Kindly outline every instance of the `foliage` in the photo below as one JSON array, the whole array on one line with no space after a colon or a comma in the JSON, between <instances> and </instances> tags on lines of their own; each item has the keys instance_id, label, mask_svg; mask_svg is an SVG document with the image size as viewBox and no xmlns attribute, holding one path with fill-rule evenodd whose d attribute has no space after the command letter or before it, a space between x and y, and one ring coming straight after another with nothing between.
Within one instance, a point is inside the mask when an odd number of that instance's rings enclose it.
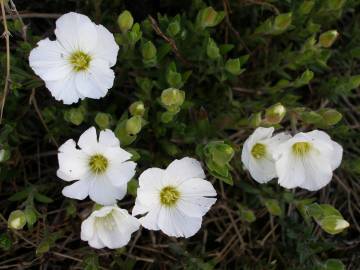
<instances>
[{"instance_id":1,"label":"foliage","mask_svg":"<svg viewBox=\"0 0 360 270\"><path fill-rule=\"evenodd\" d=\"M99 0L49 1L15 1L16 9L11 0L5 1L10 35L11 62L9 94L2 92L1 101L5 105L0 134L0 172L1 218L0 247L2 251L0 267L24 269L39 266L54 268L115 269L169 268L188 269L307 269L335 270L360 268L359 238L360 190L358 179L360 173L359 102L360 68L360 2L356 0L332 0L212 1L198 0L176 1L105 1ZM133 154L141 170L150 167L165 167L175 158L191 156L203 161L208 173L208 179L213 182L218 192L218 201L205 218L200 233L189 239L172 239L158 232L140 231L141 237L135 236L127 247L117 250L91 250L79 237L80 222L89 214L93 206L91 202L65 199L61 194L62 183L56 178L58 146L69 138L76 138L92 124L99 129L111 128L124 147ZM28 67L28 53L40 39L51 35L56 17L71 10L87 15L113 32L120 47L114 86L105 98L98 100L87 99L73 106L66 106L52 98L42 82ZM241 165L240 155L243 142L259 124L293 132L318 128L326 130L333 138L344 146L344 161L330 185L316 193L280 188L274 181L264 186L254 182ZM136 178L129 183L129 195L118 204L128 210L133 206L137 183ZM1 78L5 78L7 55L4 41L0 52ZM22 219L17 229L9 225L15 214ZM3 89L6 81L1 79L0 84Z\"/></svg>"}]
</instances>

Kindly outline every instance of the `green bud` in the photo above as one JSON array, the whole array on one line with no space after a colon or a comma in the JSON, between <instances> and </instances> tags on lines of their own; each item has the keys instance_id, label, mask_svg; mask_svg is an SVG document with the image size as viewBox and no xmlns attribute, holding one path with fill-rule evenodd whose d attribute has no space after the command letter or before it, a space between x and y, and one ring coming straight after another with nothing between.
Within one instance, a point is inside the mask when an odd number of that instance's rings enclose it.
<instances>
[{"instance_id":1,"label":"green bud","mask_svg":"<svg viewBox=\"0 0 360 270\"><path fill-rule=\"evenodd\" d=\"M234 75L239 75L241 72L241 65L239 57L234 59L228 59L225 64L225 69L230 73Z\"/></svg>"},{"instance_id":2,"label":"green bud","mask_svg":"<svg viewBox=\"0 0 360 270\"><path fill-rule=\"evenodd\" d=\"M277 103L265 110L265 119L267 123L272 124L276 124L280 123L285 116L286 114L286 109L281 103Z\"/></svg>"},{"instance_id":3,"label":"green bud","mask_svg":"<svg viewBox=\"0 0 360 270\"><path fill-rule=\"evenodd\" d=\"M275 31L280 31L280 32L284 31L291 25L292 19L292 13L284 13L279 15L275 18L273 27Z\"/></svg>"},{"instance_id":4,"label":"green bud","mask_svg":"<svg viewBox=\"0 0 360 270\"><path fill-rule=\"evenodd\" d=\"M154 59L156 57L157 51L156 47L154 45L151 41L147 41L147 42L143 44L142 49L142 53L143 59L148 61Z\"/></svg>"},{"instance_id":5,"label":"green bud","mask_svg":"<svg viewBox=\"0 0 360 270\"><path fill-rule=\"evenodd\" d=\"M210 142L206 147L207 154L210 155L213 162L215 163L219 166L224 166L228 163L230 162L234 155L234 151L232 147L229 145L222 142Z\"/></svg>"},{"instance_id":6,"label":"green bud","mask_svg":"<svg viewBox=\"0 0 360 270\"><path fill-rule=\"evenodd\" d=\"M79 108L73 108L65 112L65 116L64 114L65 121L66 120L71 123L78 126L79 125L84 121L84 111Z\"/></svg>"},{"instance_id":7,"label":"green bud","mask_svg":"<svg viewBox=\"0 0 360 270\"><path fill-rule=\"evenodd\" d=\"M329 1L324 1L327 5L327 7L331 10L338 10L342 8L346 1L347 0L327 0Z\"/></svg>"},{"instance_id":8,"label":"green bud","mask_svg":"<svg viewBox=\"0 0 360 270\"><path fill-rule=\"evenodd\" d=\"M0 152L0 162L4 162L8 160L10 157L10 151L7 149L1 149Z\"/></svg>"},{"instance_id":9,"label":"green bud","mask_svg":"<svg viewBox=\"0 0 360 270\"><path fill-rule=\"evenodd\" d=\"M211 59L218 59L220 56L220 51L217 45L213 39L211 38L209 38L207 46L207 56Z\"/></svg>"},{"instance_id":10,"label":"green bud","mask_svg":"<svg viewBox=\"0 0 360 270\"><path fill-rule=\"evenodd\" d=\"M36 222L37 220L37 215L33 207L31 206L27 206L25 209L24 213L25 215L27 226L31 229Z\"/></svg>"},{"instance_id":11,"label":"green bud","mask_svg":"<svg viewBox=\"0 0 360 270\"><path fill-rule=\"evenodd\" d=\"M330 215L325 217L319 221L318 222L322 229L326 232L333 235L336 234L340 233L344 230L350 226L350 224L345 220L341 217L334 215Z\"/></svg>"},{"instance_id":12,"label":"green bud","mask_svg":"<svg viewBox=\"0 0 360 270\"><path fill-rule=\"evenodd\" d=\"M323 118L326 124L329 125L334 125L338 123L342 118L342 114L336 110L334 109L323 109L319 111L319 112Z\"/></svg>"},{"instance_id":13,"label":"green bud","mask_svg":"<svg viewBox=\"0 0 360 270\"><path fill-rule=\"evenodd\" d=\"M168 83L171 87L181 87L182 85L182 78L181 74L175 71L170 70L167 72L166 79Z\"/></svg>"},{"instance_id":14,"label":"green bud","mask_svg":"<svg viewBox=\"0 0 360 270\"><path fill-rule=\"evenodd\" d=\"M142 36L142 31L140 29L140 25L137 23L136 22L129 33L128 31L128 35L129 43L134 46L136 43L136 42L140 40Z\"/></svg>"},{"instance_id":15,"label":"green bud","mask_svg":"<svg viewBox=\"0 0 360 270\"><path fill-rule=\"evenodd\" d=\"M299 13L303 14L305 15L310 13L313 8L313 7L315 3L315 1L313 0L307 0L305 1L300 5L299 9Z\"/></svg>"},{"instance_id":16,"label":"green bud","mask_svg":"<svg viewBox=\"0 0 360 270\"><path fill-rule=\"evenodd\" d=\"M166 31L168 32L166 33L173 37L177 35L180 31L181 30L180 23L178 21L175 21L171 22L168 26Z\"/></svg>"},{"instance_id":17,"label":"green bud","mask_svg":"<svg viewBox=\"0 0 360 270\"><path fill-rule=\"evenodd\" d=\"M131 14L128 10L124 10L119 16L118 19L118 23L120 30L124 33L131 29L131 28L133 24L134 20Z\"/></svg>"},{"instance_id":18,"label":"green bud","mask_svg":"<svg viewBox=\"0 0 360 270\"><path fill-rule=\"evenodd\" d=\"M165 113L164 111L161 115L161 121L164 123L170 123L173 119L175 115L174 113L167 111Z\"/></svg>"},{"instance_id":19,"label":"green bud","mask_svg":"<svg viewBox=\"0 0 360 270\"><path fill-rule=\"evenodd\" d=\"M141 130L142 126L142 117L140 116L134 115L136 116L133 116L126 121L126 127L125 125L126 131L129 135L134 135L138 134Z\"/></svg>"},{"instance_id":20,"label":"green bud","mask_svg":"<svg viewBox=\"0 0 360 270\"><path fill-rule=\"evenodd\" d=\"M247 222L251 223L255 221L256 219L256 217L253 211L247 208L246 206L238 205L239 210L240 214L240 217L246 221Z\"/></svg>"},{"instance_id":21,"label":"green bud","mask_svg":"<svg viewBox=\"0 0 360 270\"><path fill-rule=\"evenodd\" d=\"M330 48L336 40L339 34L338 33L336 30L331 30L326 32L325 32L321 34L319 38L319 42L320 46L324 47L325 48Z\"/></svg>"},{"instance_id":22,"label":"green bud","mask_svg":"<svg viewBox=\"0 0 360 270\"><path fill-rule=\"evenodd\" d=\"M264 202L265 205L270 214L274 215L275 216L281 216L282 214L282 210L278 201L274 199L265 199Z\"/></svg>"},{"instance_id":23,"label":"green bud","mask_svg":"<svg viewBox=\"0 0 360 270\"><path fill-rule=\"evenodd\" d=\"M212 27L216 26L218 24L223 20L225 16L225 12L221 11L222 12L218 12L211 7L207 7L199 11L198 15L197 16L197 23L201 28Z\"/></svg>"},{"instance_id":24,"label":"green bud","mask_svg":"<svg viewBox=\"0 0 360 270\"><path fill-rule=\"evenodd\" d=\"M161 100L162 104L168 107L173 107L171 106L179 107L182 105L185 99L185 93L184 91L173 88L170 88L163 90L161 96Z\"/></svg>"},{"instance_id":25,"label":"green bud","mask_svg":"<svg viewBox=\"0 0 360 270\"><path fill-rule=\"evenodd\" d=\"M110 114L100 112L96 114L95 118L95 122L99 127L101 129L105 129L109 128L109 127L111 123L111 118L112 118Z\"/></svg>"},{"instance_id":26,"label":"green bud","mask_svg":"<svg viewBox=\"0 0 360 270\"><path fill-rule=\"evenodd\" d=\"M129 111L132 116L143 116L145 112L145 107L143 102L142 101L139 101L132 103L129 108Z\"/></svg>"},{"instance_id":27,"label":"green bud","mask_svg":"<svg viewBox=\"0 0 360 270\"><path fill-rule=\"evenodd\" d=\"M26 217L23 211L19 210L12 211L8 219L8 227L12 229L19 230L21 230L26 224Z\"/></svg>"},{"instance_id":28,"label":"green bud","mask_svg":"<svg viewBox=\"0 0 360 270\"><path fill-rule=\"evenodd\" d=\"M249 121L249 126L252 127L257 127L261 124L262 120L261 112L257 113L255 113L250 116Z\"/></svg>"}]
</instances>

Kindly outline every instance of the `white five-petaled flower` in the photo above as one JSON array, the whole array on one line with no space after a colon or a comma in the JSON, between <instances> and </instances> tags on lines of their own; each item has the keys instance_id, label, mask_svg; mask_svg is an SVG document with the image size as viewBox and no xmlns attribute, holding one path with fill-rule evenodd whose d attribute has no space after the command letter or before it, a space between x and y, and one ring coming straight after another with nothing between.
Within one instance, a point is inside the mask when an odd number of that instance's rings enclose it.
<instances>
[{"instance_id":1,"label":"white five-petaled flower","mask_svg":"<svg viewBox=\"0 0 360 270\"><path fill-rule=\"evenodd\" d=\"M83 241L87 241L90 246L97 249L107 247L112 249L124 247L130 240L131 234L139 229L140 224L138 220L127 212L128 211L115 206L106 206L94 211L87 219L82 222L81 229L81 238Z\"/></svg>"},{"instance_id":2,"label":"white five-petaled flower","mask_svg":"<svg viewBox=\"0 0 360 270\"><path fill-rule=\"evenodd\" d=\"M298 133L292 138L278 146L274 152L275 164L278 177L278 181L280 185L286 188L291 188L300 187L312 191L319 190L330 182L333 174L333 171L340 165L342 158L343 151L342 146L330 139L329 135L322 131L316 130L306 133Z\"/></svg>"},{"instance_id":3,"label":"white five-petaled flower","mask_svg":"<svg viewBox=\"0 0 360 270\"><path fill-rule=\"evenodd\" d=\"M114 37L106 28L101 25L96 25L86 16L71 12L60 17L56 22L55 34L57 39L53 42L47 38L38 42L38 46L31 51L29 58L30 65L37 75L41 77L45 82L46 86L57 100L61 100L66 104L76 103L79 99L89 98L98 99L105 96L109 89L113 86L114 78L114 73L111 67L115 65L119 48L115 41Z\"/></svg>"},{"instance_id":4,"label":"white five-petaled flower","mask_svg":"<svg viewBox=\"0 0 360 270\"><path fill-rule=\"evenodd\" d=\"M157 168L151 168L144 171L139 178L139 187L137 191L137 196L133 210L131 215L147 214L139 219L143 227L152 230L160 230L169 236L180 237L189 237L195 234L201 228L202 218L216 201L216 192L210 181L204 180L205 175L200 163L194 159L186 157L179 160L174 160L165 170Z\"/></svg>"},{"instance_id":5,"label":"white five-petaled flower","mask_svg":"<svg viewBox=\"0 0 360 270\"><path fill-rule=\"evenodd\" d=\"M280 133L274 136L273 137L274 127L266 128L258 127L249 137L245 142L242 151L241 159L245 167L249 172L252 177L255 180L260 183L265 183L269 181L277 176L275 168L275 163L273 157L273 151L277 148L279 144L287 140L292 137L289 135L284 133Z\"/></svg>"},{"instance_id":6,"label":"white five-petaled flower","mask_svg":"<svg viewBox=\"0 0 360 270\"><path fill-rule=\"evenodd\" d=\"M66 181L80 180L64 188L62 192L64 196L81 200L88 196L97 203L103 205L111 205L115 203L117 199L121 199L125 196L127 189L127 184L135 174L136 163L129 160L132 155L120 147L120 143L111 130L101 131L98 141L95 127L91 127L82 134L78 141L78 146L81 148L77 150L75 141L71 139L65 142L59 149L58 158L59 164L59 168L57 172L58 177Z\"/></svg>"}]
</instances>

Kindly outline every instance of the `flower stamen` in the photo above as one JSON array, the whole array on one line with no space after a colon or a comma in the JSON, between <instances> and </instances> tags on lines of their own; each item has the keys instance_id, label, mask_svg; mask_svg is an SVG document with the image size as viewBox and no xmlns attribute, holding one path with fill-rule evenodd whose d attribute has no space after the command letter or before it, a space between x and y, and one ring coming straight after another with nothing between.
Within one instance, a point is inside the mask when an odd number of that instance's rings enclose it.
<instances>
[{"instance_id":1,"label":"flower stamen","mask_svg":"<svg viewBox=\"0 0 360 270\"><path fill-rule=\"evenodd\" d=\"M107 158L100 154L96 154L92 156L91 156L89 161L89 165L92 172L96 174L100 174L104 173L108 166L108 162Z\"/></svg>"},{"instance_id":2,"label":"flower stamen","mask_svg":"<svg viewBox=\"0 0 360 270\"><path fill-rule=\"evenodd\" d=\"M298 142L292 145L292 150L295 155L299 156L303 156L309 152L311 148L311 144L308 142Z\"/></svg>"},{"instance_id":3,"label":"flower stamen","mask_svg":"<svg viewBox=\"0 0 360 270\"><path fill-rule=\"evenodd\" d=\"M160 202L165 206L170 207L174 205L178 200L180 197L180 193L175 187L171 186L167 186L163 188L160 193Z\"/></svg>"},{"instance_id":4,"label":"flower stamen","mask_svg":"<svg viewBox=\"0 0 360 270\"><path fill-rule=\"evenodd\" d=\"M89 67L91 59L91 56L81 51L77 51L73 53L72 54L69 59L70 62L73 68L73 70L77 72L87 70Z\"/></svg>"},{"instance_id":5,"label":"flower stamen","mask_svg":"<svg viewBox=\"0 0 360 270\"><path fill-rule=\"evenodd\" d=\"M251 152L252 156L256 159L260 159L264 157L265 157L266 153L266 145L260 143L256 143L252 148Z\"/></svg>"}]
</instances>

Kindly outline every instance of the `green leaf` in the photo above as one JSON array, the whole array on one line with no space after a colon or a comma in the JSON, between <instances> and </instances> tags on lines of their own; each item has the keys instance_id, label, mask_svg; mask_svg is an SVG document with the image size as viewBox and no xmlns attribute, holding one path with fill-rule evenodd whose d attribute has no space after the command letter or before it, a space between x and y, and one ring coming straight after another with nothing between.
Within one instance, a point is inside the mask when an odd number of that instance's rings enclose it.
<instances>
[{"instance_id":1,"label":"green leaf","mask_svg":"<svg viewBox=\"0 0 360 270\"><path fill-rule=\"evenodd\" d=\"M344 264L340 260L336 259L328 259L323 266L323 269L321 270L345 270L346 268Z\"/></svg>"},{"instance_id":2,"label":"green leaf","mask_svg":"<svg viewBox=\"0 0 360 270\"><path fill-rule=\"evenodd\" d=\"M4 250L5 251L7 251L11 249L12 245L12 241L10 237L7 233L1 233L0 236L0 248Z\"/></svg>"},{"instance_id":3,"label":"green leaf","mask_svg":"<svg viewBox=\"0 0 360 270\"><path fill-rule=\"evenodd\" d=\"M30 190L27 189L17 192L8 198L9 201L19 201L24 200L28 197L29 193L29 191Z\"/></svg>"},{"instance_id":4,"label":"green leaf","mask_svg":"<svg viewBox=\"0 0 360 270\"><path fill-rule=\"evenodd\" d=\"M45 203L46 204L54 202L52 201L54 200L50 198L43 194L38 193L40 192L35 192L34 195L35 200L41 203Z\"/></svg>"},{"instance_id":5,"label":"green leaf","mask_svg":"<svg viewBox=\"0 0 360 270\"><path fill-rule=\"evenodd\" d=\"M282 210L278 201L274 199L265 199L264 202L265 205L270 214L274 215L275 216L281 216L282 214Z\"/></svg>"}]
</instances>

